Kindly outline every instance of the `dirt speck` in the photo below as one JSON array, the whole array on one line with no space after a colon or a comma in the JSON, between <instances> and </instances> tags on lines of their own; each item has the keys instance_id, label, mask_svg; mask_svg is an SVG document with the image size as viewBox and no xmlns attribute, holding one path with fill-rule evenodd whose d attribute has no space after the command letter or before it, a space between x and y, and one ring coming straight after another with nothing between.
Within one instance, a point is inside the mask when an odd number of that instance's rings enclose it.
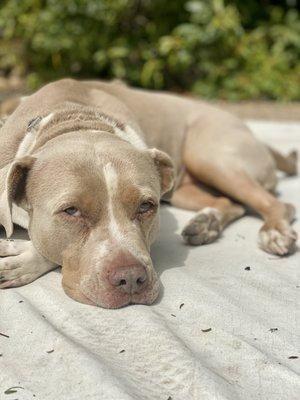
<instances>
[{"instance_id":1,"label":"dirt speck","mask_svg":"<svg viewBox=\"0 0 300 400\"><path fill-rule=\"evenodd\" d=\"M278 331L278 328L270 328L269 331L273 333L273 332Z\"/></svg>"},{"instance_id":2,"label":"dirt speck","mask_svg":"<svg viewBox=\"0 0 300 400\"><path fill-rule=\"evenodd\" d=\"M244 270L249 271L251 270L250 266L246 266L244 269Z\"/></svg>"}]
</instances>

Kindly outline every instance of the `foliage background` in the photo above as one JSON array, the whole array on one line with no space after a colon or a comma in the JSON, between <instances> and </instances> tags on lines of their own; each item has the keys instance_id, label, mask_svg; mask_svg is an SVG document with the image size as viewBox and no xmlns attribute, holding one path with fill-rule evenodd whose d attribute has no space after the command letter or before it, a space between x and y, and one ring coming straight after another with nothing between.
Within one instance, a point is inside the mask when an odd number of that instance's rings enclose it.
<instances>
[{"instance_id":1,"label":"foliage background","mask_svg":"<svg viewBox=\"0 0 300 400\"><path fill-rule=\"evenodd\" d=\"M207 98L221 98L233 100L254 99L300 100L300 25L298 0L190 0L2 0L0 12L0 75L5 76L13 75L26 76L28 86L33 89L46 81L69 75L76 77L103 78L121 78L134 85L149 88L174 90L183 92L190 91Z\"/></svg>"}]
</instances>

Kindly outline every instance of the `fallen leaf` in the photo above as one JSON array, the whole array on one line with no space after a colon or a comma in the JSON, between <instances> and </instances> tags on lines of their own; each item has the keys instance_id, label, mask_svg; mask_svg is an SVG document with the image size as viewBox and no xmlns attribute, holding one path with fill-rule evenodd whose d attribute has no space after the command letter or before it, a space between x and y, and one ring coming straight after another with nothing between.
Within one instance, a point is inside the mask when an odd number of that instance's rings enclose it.
<instances>
[{"instance_id":1,"label":"fallen leaf","mask_svg":"<svg viewBox=\"0 0 300 400\"><path fill-rule=\"evenodd\" d=\"M11 387L7 389L4 393L5 394L10 394L17 393L17 390L15 389L23 389L25 388L18 386L14 386L16 387Z\"/></svg>"}]
</instances>

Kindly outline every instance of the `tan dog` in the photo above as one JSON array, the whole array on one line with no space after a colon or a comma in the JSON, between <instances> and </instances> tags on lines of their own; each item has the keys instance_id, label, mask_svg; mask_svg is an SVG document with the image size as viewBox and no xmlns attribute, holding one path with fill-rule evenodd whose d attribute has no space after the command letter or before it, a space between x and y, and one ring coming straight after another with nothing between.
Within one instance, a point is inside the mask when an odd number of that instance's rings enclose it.
<instances>
[{"instance_id":1,"label":"tan dog","mask_svg":"<svg viewBox=\"0 0 300 400\"><path fill-rule=\"evenodd\" d=\"M159 294L159 283L149 255L150 247L157 235L159 221L158 212L160 197L167 195L173 205L198 212L183 230L183 240L192 245L208 244L218 237L227 224L245 214L244 206L233 202L229 197L250 207L261 215L265 222L259 233L261 247L271 253L282 255L292 252L295 246L296 234L290 225L294 217L294 207L277 200L270 192L276 188L276 167L290 174L296 173L296 154L285 157L271 150L254 138L246 126L233 116L199 101L185 99L172 95L132 89L120 83L82 82L66 79L48 85L23 100L5 122L0 132L0 222L5 228L8 236L12 235L14 222L28 229L31 241L0 241L0 289L26 284L62 264L63 286L67 294L78 301L110 308L116 308L132 303L151 304ZM218 190L224 197L210 194L199 182Z\"/></svg>"}]
</instances>

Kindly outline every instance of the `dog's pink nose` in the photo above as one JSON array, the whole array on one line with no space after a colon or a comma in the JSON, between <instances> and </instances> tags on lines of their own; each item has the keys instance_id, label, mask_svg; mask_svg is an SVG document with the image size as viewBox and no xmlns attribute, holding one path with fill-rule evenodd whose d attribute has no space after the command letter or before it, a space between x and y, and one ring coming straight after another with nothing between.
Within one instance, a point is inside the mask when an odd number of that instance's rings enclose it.
<instances>
[{"instance_id":1,"label":"dog's pink nose","mask_svg":"<svg viewBox=\"0 0 300 400\"><path fill-rule=\"evenodd\" d=\"M147 284L148 278L145 268L141 265L134 265L130 266L123 266L116 268L112 269L109 273L108 278L109 281L112 286L117 287L121 290L129 294L133 294L140 293L145 288Z\"/></svg>"}]
</instances>

